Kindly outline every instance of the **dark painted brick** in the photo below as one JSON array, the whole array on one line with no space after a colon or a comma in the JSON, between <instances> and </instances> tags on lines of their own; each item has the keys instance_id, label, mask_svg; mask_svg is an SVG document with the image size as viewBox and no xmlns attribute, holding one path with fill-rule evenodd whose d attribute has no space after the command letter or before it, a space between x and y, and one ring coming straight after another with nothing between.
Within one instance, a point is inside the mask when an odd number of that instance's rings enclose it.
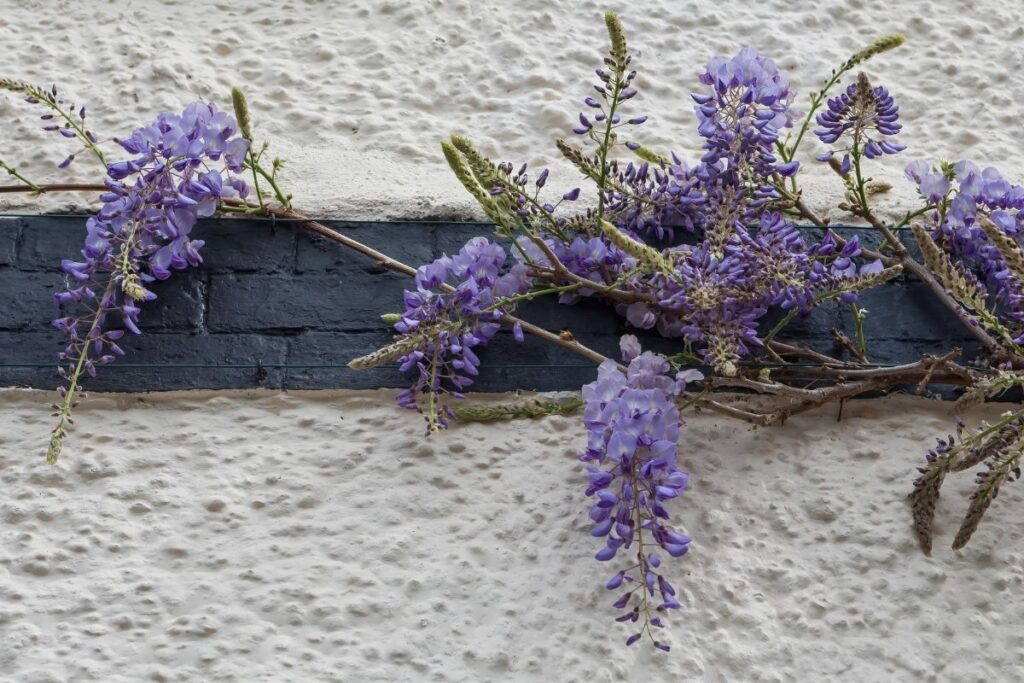
<instances>
[{"instance_id":1,"label":"dark painted brick","mask_svg":"<svg viewBox=\"0 0 1024 683\"><path fill-rule=\"evenodd\" d=\"M517 308L516 316L550 331L558 331L567 329L574 334L585 335L593 335L614 334L625 329L625 320L616 314L611 307L591 299L583 299L572 305L559 305L556 297L545 297L523 303Z\"/></svg>"},{"instance_id":2,"label":"dark painted brick","mask_svg":"<svg viewBox=\"0 0 1024 683\"><path fill-rule=\"evenodd\" d=\"M97 378L89 380L87 387L97 390L137 391L212 388L281 387L284 371L278 368L265 368L263 380L257 368L131 367L135 364L200 365L254 365L258 362L269 365L283 365L287 352L287 342L284 338L255 335L144 334L136 336L126 336L121 344L128 354L123 360L101 368Z\"/></svg>"},{"instance_id":3,"label":"dark painted brick","mask_svg":"<svg viewBox=\"0 0 1024 683\"><path fill-rule=\"evenodd\" d=\"M15 264L18 239L24 222L20 219L14 218L0 218L0 266L10 266Z\"/></svg>"},{"instance_id":4,"label":"dark painted brick","mask_svg":"<svg viewBox=\"0 0 1024 683\"><path fill-rule=\"evenodd\" d=\"M290 277L263 275L211 275L208 329L212 332L266 331L289 331L313 329L348 331L371 330L381 328L380 314L401 308L402 293L410 284L409 278L392 273L374 274L355 269L333 275L314 275Z\"/></svg>"},{"instance_id":5,"label":"dark painted brick","mask_svg":"<svg viewBox=\"0 0 1024 683\"><path fill-rule=\"evenodd\" d=\"M0 387L6 388L11 387L43 389L47 390L56 388L59 380L53 368L35 368L5 367L0 364Z\"/></svg>"},{"instance_id":6,"label":"dark painted brick","mask_svg":"<svg viewBox=\"0 0 1024 683\"><path fill-rule=\"evenodd\" d=\"M523 343L517 343L509 332L503 332L495 336L487 346L476 348L482 364L480 373L470 391L506 391L510 389L537 390L560 390L577 389L580 385L596 376L596 365L569 352L528 336ZM327 333L316 331L289 337L288 365L345 365L351 359L370 353L391 340L385 333ZM290 367L284 384L289 388L372 388L409 386L414 378L412 373L402 373L392 364L372 369L357 371L344 367ZM600 346L618 346L618 337L608 336Z\"/></svg>"},{"instance_id":7,"label":"dark painted brick","mask_svg":"<svg viewBox=\"0 0 1024 683\"><path fill-rule=\"evenodd\" d=\"M432 225L419 223L361 223L329 222L327 225L414 268L434 260ZM373 273L384 271L368 258L326 238L302 230L297 240L296 271L301 272L356 272L360 269Z\"/></svg>"},{"instance_id":8,"label":"dark painted brick","mask_svg":"<svg viewBox=\"0 0 1024 683\"><path fill-rule=\"evenodd\" d=\"M172 367L178 365L254 365L258 362L271 366L284 364L287 353L287 341L281 338L256 335L218 335L145 333L141 335L126 335L120 343L127 353L125 357L99 369L97 377L83 379L86 389L110 391L137 391L209 388L281 387L284 370L272 367L265 368L266 377L259 382L257 368L216 368ZM57 354L64 346L62 337L56 330L52 332L0 333L0 349L16 351L0 362L0 386L32 386L40 388L54 388L58 381L56 373ZM24 368L2 367L6 364L43 364L42 368ZM171 367L135 367L148 364L163 364Z\"/></svg>"},{"instance_id":9,"label":"dark painted brick","mask_svg":"<svg viewBox=\"0 0 1024 683\"><path fill-rule=\"evenodd\" d=\"M0 270L0 330L22 330L31 331L49 328L52 320L59 316L59 309L53 300L53 294L64 286L63 277L55 273L22 272L15 270Z\"/></svg>"},{"instance_id":10,"label":"dark painted brick","mask_svg":"<svg viewBox=\"0 0 1024 683\"><path fill-rule=\"evenodd\" d=\"M289 349L287 360L289 366L316 366L335 365L343 367L289 367L283 384L288 388L361 388L404 387L411 382L393 365L358 371L345 367L350 360L367 354L390 342L392 338L383 330L379 333L333 333L317 331L308 332L289 338Z\"/></svg>"},{"instance_id":11,"label":"dark painted brick","mask_svg":"<svg viewBox=\"0 0 1024 683\"><path fill-rule=\"evenodd\" d=\"M475 349L481 361L480 373L470 391L484 391L533 390L540 391L577 389L583 384L596 377L596 365L571 352L529 335L519 344L508 331L495 336L486 347Z\"/></svg>"},{"instance_id":12,"label":"dark painted brick","mask_svg":"<svg viewBox=\"0 0 1024 683\"><path fill-rule=\"evenodd\" d=\"M58 330L42 328L38 331L18 332L0 332L0 382L0 387L29 387L45 389L54 389L60 381L57 371L57 354L65 348L64 337ZM5 367L5 365L30 365L38 367Z\"/></svg>"},{"instance_id":13,"label":"dark painted brick","mask_svg":"<svg viewBox=\"0 0 1024 683\"><path fill-rule=\"evenodd\" d=\"M200 221L193 232L193 237L207 242L201 251L207 270L217 271L262 272L290 271L294 260L295 228L284 222L273 228L269 222L240 219L210 219ZM18 265L25 270L59 270L63 258L79 258L85 233L85 218L41 217L29 219L22 230L22 237L18 257Z\"/></svg>"},{"instance_id":14,"label":"dark painted brick","mask_svg":"<svg viewBox=\"0 0 1024 683\"><path fill-rule=\"evenodd\" d=\"M159 298L143 305L140 326L145 331L162 331L179 330L189 332L199 331L202 323L204 304L203 300L204 286L199 273L175 273L169 280L155 282L149 287Z\"/></svg>"},{"instance_id":15,"label":"dark painted brick","mask_svg":"<svg viewBox=\"0 0 1024 683\"><path fill-rule=\"evenodd\" d=\"M4 300L4 304L0 309L0 329L36 330L49 328L52 320L63 314L63 310L54 303L53 293L65 288L64 276L56 273L6 271L0 271L0 295ZM154 283L152 289L159 297L144 306L140 324L147 331L173 330L192 331L199 329L202 319L202 283L197 277L177 275L168 281ZM115 329L121 326L116 316L112 316L108 326Z\"/></svg>"},{"instance_id":16,"label":"dark painted brick","mask_svg":"<svg viewBox=\"0 0 1024 683\"><path fill-rule=\"evenodd\" d=\"M17 257L18 267L27 270L59 271L62 259L81 259L81 251L86 232L86 217L38 216L24 222Z\"/></svg>"},{"instance_id":17,"label":"dark painted brick","mask_svg":"<svg viewBox=\"0 0 1024 683\"><path fill-rule=\"evenodd\" d=\"M144 335L125 339L129 357L106 368L86 386L93 389L134 390L265 386L307 388L406 386L412 381L391 367L359 372L347 368L297 367L286 371L268 366L262 375L252 368L180 368L173 364L256 364L340 365L385 343L390 339L378 315L401 308L401 292L411 284L409 278L388 272L344 247L280 222L274 230L265 221L203 220L194 235L207 241L205 266L153 286L160 298L146 307L143 316ZM51 217L0 220L0 353L7 363L44 363L43 368L4 368L0 361L0 385L26 385L50 388L56 383L52 363L63 338L48 325L57 312L51 294L64 284L58 271L60 260L79 253L85 220ZM914 361L923 353L940 354L967 339L958 322L915 283L899 282L861 295L860 306L867 308L871 360L882 363ZM518 345L506 329L478 352L484 364L473 390L575 389L595 376L595 366L570 352L530 337ZM662 339L651 331L635 331L609 308L588 300L574 306L558 306L552 299L524 303L519 314L552 332L567 328L585 344L616 359L621 333L636 332L645 348L673 354L683 347L679 339ZM343 231L416 267L443 252L454 253L473 235L494 236L487 226L420 223L373 224L333 222ZM832 306L792 324L782 338L834 353L829 329L837 325L849 335L854 331L844 306ZM857 231L864 244L879 242L877 233ZM966 345L965 359L977 354L977 343ZM137 363L171 364L163 368L136 368ZM778 314L761 322L767 331ZM10 225L22 225L20 240ZM204 303L209 313L204 330Z\"/></svg>"},{"instance_id":18,"label":"dark painted brick","mask_svg":"<svg viewBox=\"0 0 1024 683\"><path fill-rule=\"evenodd\" d=\"M5 356L0 358L0 364L7 363L52 363L56 365L56 354L65 347L63 334L48 325L43 328L35 330L19 332L11 331L0 331L0 348L6 352Z\"/></svg>"},{"instance_id":19,"label":"dark painted brick","mask_svg":"<svg viewBox=\"0 0 1024 683\"><path fill-rule=\"evenodd\" d=\"M270 222L240 219L213 219L201 221L194 231L193 236L206 242L201 252L204 260L204 270L211 272L290 272L293 268L295 256L295 245L298 231L290 224L282 223L273 226Z\"/></svg>"},{"instance_id":20,"label":"dark painted brick","mask_svg":"<svg viewBox=\"0 0 1024 683\"><path fill-rule=\"evenodd\" d=\"M869 311L865 323L865 333L872 340L892 340L905 344L913 340L949 340L955 343L968 338L963 326L952 313L936 300L921 282L901 282L859 293L858 306ZM842 329L848 334L852 333L854 327L849 314L842 316Z\"/></svg>"},{"instance_id":21,"label":"dark painted brick","mask_svg":"<svg viewBox=\"0 0 1024 683\"><path fill-rule=\"evenodd\" d=\"M596 379L596 366L586 366L579 365L548 371L526 368L519 369L499 368L482 369L475 385L469 388L466 392L549 391L578 391L582 386Z\"/></svg>"}]
</instances>

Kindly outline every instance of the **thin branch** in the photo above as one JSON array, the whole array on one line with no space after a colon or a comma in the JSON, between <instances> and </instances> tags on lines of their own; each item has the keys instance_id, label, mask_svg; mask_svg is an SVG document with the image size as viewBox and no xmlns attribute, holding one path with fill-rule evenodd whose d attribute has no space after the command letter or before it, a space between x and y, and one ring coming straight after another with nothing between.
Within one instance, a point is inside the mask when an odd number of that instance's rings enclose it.
<instances>
[{"instance_id":1,"label":"thin branch","mask_svg":"<svg viewBox=\"0 0 1024 683\"><path fill-rule=\"evenodd\" d=\"M641 301L657 306L659 305L657 298L634 292L627 292L610 287L603 283L596 282L572 272L564 265L543 239L535 237L531 233L528 237L540 248L551 265L551 270L555 276L568 280L583 287L597 292L614 300L629 303Z\"/></svg>"},{"instance_id":2,"label":"thin branch","mask_svg":"<svg viewBox=\"0 0 1024 683\"><path fill-rule=\"evenodd\" d=\"M774 355L782 357L787 356L813 361L829 367L846 367L851 368L858 367L857 364L835 358L822 353L810 348L798 346L774 340L766 344L766 348Z\"/></svg>"},{"instance_id":3,"label":"thin branch","mask_svg":"<svg viewBox=\"0 0 1024 683\"><path fill-rule=\"evenodd\" d=\"M311 219L298 211L267 207L267 214L290 219L300 219L298 226L318 234L352 249L368 257L382 267L411 277L415 275L416 269L331 228ZM520 324L523 331L570 351L599 364L609 358L575 340L569 340L510 314L505 314L499 319L506 325ZM451 293L455 289L448 285L441 286Z\"/></svg>"},{"instance_id":4,"label":"thin branch","mask_svg":"<svg viewBox=\"0 0 1024 683\"><path fill-rule=\"evenodd\" d=\"M54 184L40 185L34 188L20 185L10 186L0 186L0 194L17 193L44 194L50 192L79 191L100 192L104 192L108 189L105 185L99 184L86 184L65 183L61 184Z\"/></svg>"},{"instance_id":5,"label":"thin branch","mask_svg":"<svg viewBox=\"0 0 1024 683\"><path fill-rule=\"evenodd\" d=\"M38 192L39 189L37 185L23 175L14 167L5 162L1 157L0 160L0 171L6 171L11 176L25 184L32 192Z\"/></svg>"},{"instance_id":6,"label":"thin branch","mask_svg":"<svg viewBox=\"0 0 1024 683\"><path fill-rule=\"evenodd\" d=\"M727 416L745 421L757 426L767 426L769 423L765 414L758 413L747 411L731 406L724 404L714 400L705 398L699 401L698 405Z\"/></svg>"},{"instance_id":7,"label":"thin branch","mask_svg":"<svg viewBox=\"0 0 1024 683\"><path fill-rule=\"evenodd\" d=\"M917 383L919 391L923 391L925 385L932 381L948 380L956 384L974 382L967 370L952 361L961 354L961 349L956 348L941 357L926 356L917 362L889 368L861 369L846 373L859 377L855 382L845 382L843 377L838 377L839 383L816 389L794 387L777 382L767 382L740 377L735 378L715 377L708 379L710 387L743 388L766 394L786 397L799 402L783 408L760 414L763 425L780 424L792 416L821 406L828 403L865 393L892 387L898 384Z\"/></svg>"},{"instance_id":8,"label":"thin branch","mask_svg":"<svg viewBox=\"0 0 1024 683\"><path fill-rule=\"evenodd\" d=\"M815 225L822 228L827 228L827 222L820 218L808 208L801 198L796 198L794 202L794 206L801 215Z\"/></svg>"},{"instance_id":9,"label":"thin branch","mask_svg":"<svg viewBox=\"0 0 1024 683\"><path fill-rule=\"evenodd\" d=\"M933 294L990 353L1001 359L1013 362L1016 367L1021 367L1021 360L1009 352L981 326L971 319L964 308L948 293L932 272L928 268L911 257L908 251L883 222L879 220L867 206L862 206L857 213L882 233L899 256L899 262L905 270L912 273L927 286ZM866 256L868 251L864 250Z\"/></svg>"},{"instance_id":10,"label":"thin branch","mask_svg":"<svg viewBox=\"0 0 1024 683\"><path fill-rule=\"evenodd\" d=\"M882 234L885 240L893 250L900 258L902 263L903 258L908 256L907 248L895 235L890 228L877 218L869 208L865 207L854 207L852 213L866 220L876 229Z\"/></svg>"},{"instance_id":11,"label":"thin branch","mask_svg":"<svg viewBox=\"0 0 1024 683\"><path fill-rule=\"evenodd\" d=\"M904 270L912 273L927 286L932 293L990 353L1002 360L1009 361L1017 368L1024 366L1024 360L1010 353L980 325L973 321L962 306L949 294L928 268L916 261L907 254L901 260Z\"/></svg>"}]
</instances>

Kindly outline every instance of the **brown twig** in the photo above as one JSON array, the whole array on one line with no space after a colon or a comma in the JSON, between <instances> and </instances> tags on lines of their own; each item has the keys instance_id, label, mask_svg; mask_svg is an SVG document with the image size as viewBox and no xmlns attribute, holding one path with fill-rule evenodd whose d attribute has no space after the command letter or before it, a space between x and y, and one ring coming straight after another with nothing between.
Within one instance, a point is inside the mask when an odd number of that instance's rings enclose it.
<instances>
[{"instance_id":1,"label":"brown twig","mask_svg":"<svg viewBox=\"0 0 1024 683\"><path fill-rule=\"evenodd\" d=\"M297 211L267 207L265 212L279 217L299 220L298 226L337 242L369 258L382 267L411 277L415 275L416 269L312 219ZM504 314L500 320L507 325L519 324L523 331L577 354L599 364L609 359L607 357L574 340L569 340L510 314ZM449 291L456 291L451 286L443 285Z\"/></svg>"},{"instance_id":2,"label":"brown twig","mask_svg":"<svg viewBox=\"0 0 1024 683\"><path fill-rule=\"evenodd\" d=\"M783 371L819 375L827 375L838 378L851 379L870 379L887 378L903 382L916 381L922 376L927 376L938 383L964 385L975 383L976 379L968 369L953 361L962 353L961 347L957 347L942 356L936 357L926 355L920 361L893 366L865 367L861 365L853 365L841 368L824 366L818 367L786 367Z\"/></svg>"},{"instance_id":3,"label":"brown twig","mask_svg":"<svg viewBox=\"0 0 1024 683\"><path fill-rule=\"evenodd\" d=\"M34 188L29 186L22 185L6 186L0 186L0 194L24 193L35 194L44 194L50 192L84 191L93 192L104 192L108 189L105 185L91 184L82 184L67 183L63 184L58 184L40 185Z\"/></svg>"},{"instance_id":4,"label":"brown twig","mask_svg":"<svg viewBox=\"0 0 1024 683\"><path fill-rule=\"evenodd\" d=\"M865 364L869 362L868 358L862 349L856 343L840 330L834 328L830 331L836 344L842 348L859 362Z\"/></svg>"},{"instance_id":5,"label":"brown twig","mask_svg":"<svg viewBox=\"0 0 1024 683\"><path fill-rule=\"evenodd\" d=\"M815 225L822 228L827 228L828 224L826 221L820 218L809 209L803 201L802 199L798 198L794 201L794 206L801 215Z\"/></svg>"},{"instance_id":6,"label":"brown twig","mask_svg":"<svg viewBox=\"0 0 1024 683\"><path fill-rule=\"evenodd\" d=\"M975 380L963 367L954 363L953 359L960 355L962 349L956 348L941 357L926 356L919 361L889 368L849 369L835 377L837 383L830 386L814 389L796 387L778 382L755 380L743 377L714 377L707 380L707 385L713 388L742 388L765 394L787 398L795 402L789 406L758 414L756 423L764 425L780 424L795 415L831 402L901 384L917 383L919 392L931 381L954 384L971 384ZM837 373L842 372L837 369L830 369ZM856 381L845 381L852 378Z\"/></svg>"},{"instance_id":7,"label":"brown twig","mask_svg":"<svg viewBox=\"0 0 1024 683\"><path fill-rule=\"evenodd\" d=\"M835 358L822 353L810 348L798 346L774 340L765 345L775 355L782 357L789 356L796 358L801 358L815 362L830 367L858 367L857 364Z\"/></svg>"},{"instance_id":8,"label":"brown twig","mask_svg":"<svg viewBox=\"0 0 1024 683\"><path fill-rule=\"evenodd\" d=\"M877 230L882 234L885 240L902 261L904 257L908 257L908 251L906 247L885 224L881 221L866 207L854 207L851 213L866 220Z\"/></svg>"},{"instance_id":9,"label":"brown twig","mask_svg":"<svg viewBox=\"0 0 1024 683\"><path fill-rule=\"evenodd\" d=\"M897 382L911 383L916 382L927 373L913 369L906 369L906 366L863 368L845 370L834 368L801 366L803 367L785 367L778 369L777 374L795 379L803 379L828 377L836 381L881 378L887 378ZM950 363L941 371L936 370L931 373L926 384L941 384L957 386L971 386L977 382L977 378L961 365Z\"/></svg>"},{"instance_id":10,"label":"brown twig","mask_svg":"<svg viewBox=\"0 0 1024 683\"><path fill-rule=\"evenodd\" d=\"M697 405L727 416L745 421L755 426L768 426L765 414L743 410L734 406L730 406L708 398L699 400Z\"/></svg>"}]
</instances>

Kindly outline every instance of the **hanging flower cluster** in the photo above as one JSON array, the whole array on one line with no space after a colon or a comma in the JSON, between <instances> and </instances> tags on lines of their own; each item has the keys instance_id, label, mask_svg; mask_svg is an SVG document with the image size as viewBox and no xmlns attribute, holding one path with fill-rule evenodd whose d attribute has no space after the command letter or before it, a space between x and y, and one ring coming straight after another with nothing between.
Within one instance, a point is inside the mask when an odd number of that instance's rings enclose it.
<instances>
[{"instance_id":1,"label":"hanging flower cluster","mask_svg":"<svg viewBox=\"0 0 1024 683\"><path fill-rule=\"evenodd\" d=\"M622 100L607 93L617 84L634 96L633 73L599 71L601 100L589 96L584 103L600 113L574 130L599 146L590 157L561 141L558 147L584 174L598 184L599 208L568 219L555 212L557 205L545 204L537 192L531 199L525 191L525 166L513 177L510 164L499 164L492 174L465 139L456 143L477 173L468 187L489 187L490 214L502 225L501 208L493 199L505 197L522 221L504 233L517 239L517 257L527 266L549 270L548 277L557 284L579 286L560 295L563 302L573 302L584 296L607 296L610 288L631 296L611 296L617 311L638 329L656 328L664 336L685 337L716 370L732 374L738 361L761 343L759 321L776 305L794 315L807 315L823 301L837 297L852 304L856 291L896 276L898 268L883 269L880 261L856 265L860 252L856 239L839 247L831 233L818 245L808 245L793 223L774 207L782 202L778 181L797 172L798 162L780 163L774 153L780 129L792 125L788 77L772 62L748 47L731 59L713 58L699 78L711 91L694 95L700 133L705 139L705 154L692 169L673 155L671 161L638 148L638 152L654 161L604 164L618 127L643 123L639 119L608 126L608 143L594 121L609 123ZM664 248L659 256L646 240L670 237L673 223L703 233L699 245ZM629 63L613 53L605 65ZM604 229L601 215L616 229Z\"/></svg>"},{"instance_id":2,"label":"hanging flower cluster","mask_svg":"<svg viewBox=\"0 0 1024 683\"><path fill-rule=\"evenodd\" d=\"M202 241L191 239L191 231L199 218L212 215L223 198L247 196L247 183L238 177L250 144L240 136L234 118L208 103L197 102L188 106L181 114L162 113L151 125L137 129L130 138L117 141L132 158L107 165L107 192L101 195L102 209L87 221L87 231L81 261L65 260L61 266L68 277L69 287L55 296L66 313L52 324L68 336L68 343L61 355L59 372L66 384L59 388L63 399L58 411L58 423L52 433L48 460L57 461L82 374L95 377L96 368L124 354L118 343L126 331L139 335L140 304L157 298L147 287L155 280L169 278L171 272L200 264Z\"/></svg>"},{"instance_id":3,"label":"hanging flower cluster","mask_svg":"<svg viewBox=\"0 0 1024 683\"><path fill-rule=\"evenodd\" d=\"M877 259L859 266L853 261L861 254L856 237L839 248L831 233L818 244L809 246L792 223L786 221L776 212L761 213L757 231L752 235L745 230L734 231L724 243L721 256L716 256L708 240L694 247L685 246L667 251L675 266L674 277L661 276L633 283L639 291L654 289L654 302L641 301L619 307L631 324L641 329L656 328L662 336L682 337L703 350L704 360L726 376L734 374L737 361L762 344L759 322L773 306L797 315L807 315L825 300L839 298L848 303L856 300L856 292L889 279L898 273L898 269L885 269Z\"/></svg>"},{"instance_id":4,"label":"hanging flower cluster","mask_svg":"<svg viewBox=\"0 0 1024 683\"><path fill-rule=\"evenodd\" d=\"M714 57L698 79L712 91L692 94L699 123L697 130L704 139L704 154L694 172L704 201L694 206L704 215L697 222L717 244L712 245L717 249L734 229L754 220L767 202L780 198L773 176L790 177L799 170L799 161L779 163L773 150L781 129L792 125L793 114L789 108L794 95L789 89L789 77L779 70L772 60L760 56L754 48L745 48L732 58Z\"/></svg>"},{"instance_id":5,"label":"hanging flower cluster","mask_svg":"<svg viewBox=\"0 0 1024 683\"><path fill-rule=\"evenodd\" d=\"M524 265L516 263L506 273L501 272L508 256L502 246L478 236L466 243L455 256L444 256L418 269L415 276L416 289L404 293L405 310L393 327L400 335L395 344L350 363L355 368L373 367L398 357L402 371L415 371L416 379L412 387L400 393L398 399L400 406L423 412L430 433L446 427L453 412L443 399L448 394L458 399L463 397L461 391L473 383L472 377L478 374L479 360L473 349L486 344L501 328L500 317L514 308L514 298L526 292L532 284ZM522 330L517 323L512 331L517 341L524 339Z\"/></svg>"},{"instance_id":6,"label":"hanging flower cluster","mask_svg":"<svg viewBox=\"0 0 1024 683\"><path fill-rule=\"evenodd\" d=\"M703 379L697 370L669 376L670 364L658 354L642 352L636 337L628 335L621 338L622 359L630 364L624 373L611 359L600 366L597 380L583 387L588 445L580 460L588 464L586 496L596 498L588 513L594 524L590 535L605 539L605 545L595 557L604 563L635 547L635 563L617 572L606 584L608 590L626 589L614 603L615 609L626 610L616 621L638 623L640 629L625 641L630 646L647 633L655 646L668 652L670 646L655 638L652 628L665 628L659 613L680 606L674 586L661 574L661 558L656 549L677 558L689 551L690 537L669 527L666 502L679 496L686 487L689 475L677 468L677 445L682 421L675 400L685 393L687 382Z\"/></svg>"}]
</instances>

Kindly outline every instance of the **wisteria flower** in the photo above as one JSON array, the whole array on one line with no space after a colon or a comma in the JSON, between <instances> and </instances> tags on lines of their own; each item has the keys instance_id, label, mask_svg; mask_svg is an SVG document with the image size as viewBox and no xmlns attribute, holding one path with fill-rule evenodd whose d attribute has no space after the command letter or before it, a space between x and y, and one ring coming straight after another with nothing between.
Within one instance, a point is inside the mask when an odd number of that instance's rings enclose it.
<instances>
[{"instance_id":1,"label":"wisteria flower","mask_svg":"<svg viewBox=\"0 0 1024 683\"><path fill-rule=\"evenodd\" d=\"M893 139L903 127L899 122L899 108L887 90L883 86L872 87L865 74L861 73L855 82L849 85L844 93L828 100L827 109L817 115L816 121L819 126L814 132L821 141L829 145L835 145L843 139L849 140L849 145L832 149L817 158L821 161L829 161L836 152L843 152L843 157L838 169L841 175L847 175L852 167L851 152L873 159L886 154L895 154L907 148Z\"/></svg>"},{"instance_id":2,"label":"wisteria flower","mask_svg":"<svg viewBox=\"0 0 1024 683\"><path fill-rule=\"evenodd\" d=\"M589 514L594 524L590 535L605 540L595 559L606 562L635 547L635 563L615 573L605 587L611 591L630 586L612 605L624 611L616 621L638 623L640 630L628 637L625 644L631 645L647 634L657 648L669 651L669 646L654 636L654 628L665 628L659 613L680 607L675 587L661 573L662 558L656 548L670 557L680 557L688 551L691 538L669 527L667 502L679 496L688 484L688 474L677 468L677 443L682 422L674 399L686 392L686 383L703 378L694 371L672 378L667 360L650 352L642 352L637 339L629 334L621 339L622 358L630 363L625 374L610 359L600 366L597 380L583 387L588 445L580 460L588 463L586 495L595 498Z\"/></svg>"},{"instance_id":3,"label":"wisteria flower","mask_svg":"<svg viewBox=\"0 0 1024 683\"><path fill-rule=\"evenodd\" d=\"M67 347L60 353L63 401L58 412L58 423L52 432L48 459L52 464L59 456L81 375L95 376L96 368L125 353L118 343L125 331L140 334L141 304L156 299L148 284L170 277L172 271L200 265L203 241L190 238L197 219L212 215L223 198L247 196L247 184L238 176L249 143L239 136L234 119L211 104L199 102L189 105L181 114L161 113L151 125L136 129L128 139L117 141L133 157L107 165L107 191L100 196L102 205L98 213L88 219L81 261L66 259L61 263L69 283L66 290L55 295L57 303L69 310L53 324L68 337Z\"/></svg>"},{"instance_id":4,"label":"wisteria flower","mask_svg":"<svg viewBox=\"0 0 1024 683\"><path fill-rule=\"evenodd\" d=\"M355 368L372 367L398 357L402 371L416 373L414 385L398 395L400 406L423 412L429 433L445 428L454 413L444 401L444 397L463 398L462 390L471 385L481 363L474 349L484 345L500 330L500 318L515 307L516 297L530 289L532 281L524 264L516 263L502 273L507 257L505 249L481 236L468 241L454 257L445 255L418 269L415 277L416 289L404 292L405 308L394 328L400 335L394 343L377 352L349 362ZM516 341L523 341L523 330L517 323L512 329Z\"/></svg>"}]
</instances>

